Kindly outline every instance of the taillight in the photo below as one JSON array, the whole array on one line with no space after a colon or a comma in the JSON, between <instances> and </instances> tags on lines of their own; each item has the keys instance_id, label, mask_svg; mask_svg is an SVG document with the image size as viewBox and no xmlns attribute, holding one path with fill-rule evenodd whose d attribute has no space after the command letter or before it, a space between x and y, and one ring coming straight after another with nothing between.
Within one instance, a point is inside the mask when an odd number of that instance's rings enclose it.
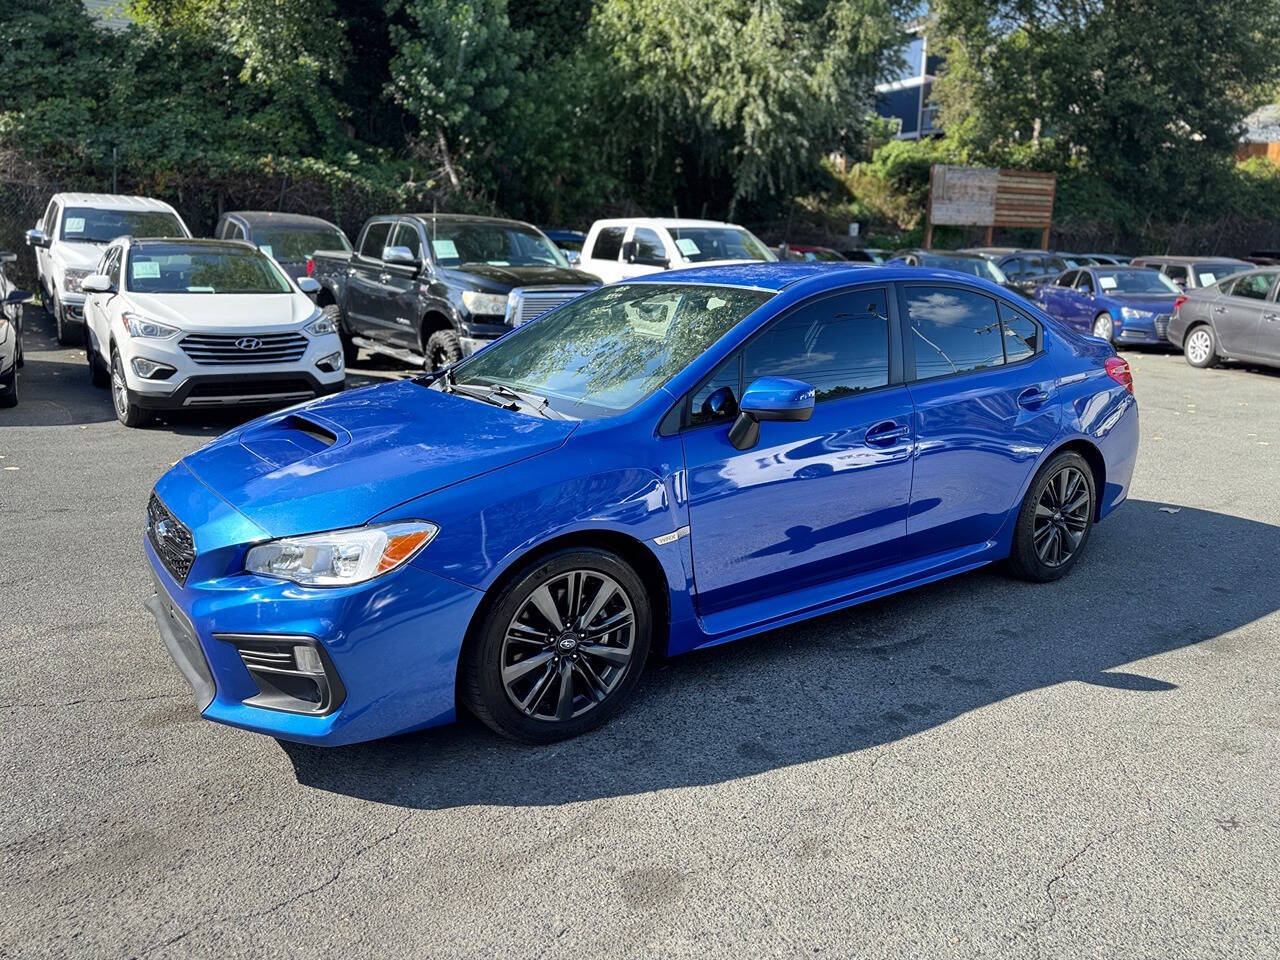
<instances>
[{"instance_id":1,"label":"taillight","mask_svg":"<svg viewBox=\"0 0 1280 960\"><path fill-rule=\"evenodd\" d=\"M315 268L315 264L314 257L308 257L306 264L306 275L309 277L313 275Z\"/></svg>"},{"instance_id":2,"label":"taillight","mask_svg":"<svg viewBox=\"0 0 1280 960\"><path fill-rule=\"evenodd\" d=\"M1134 391L1132 374L1128 362L1116 355L1107 359L1104 364L1105 370L1109 377L1126 388L1131 395Z\"/></svg>"},{"instance_id":3,"label":"taillight","mask_svg":"<svg viewBox=\"0 0 1280 960\"><path fill-rule=\"evenodd\" d=\"M1176 312L1189 298L1185 295L1181 295L1174 300L1173 311Z\"/></svg>"}]
</instances>

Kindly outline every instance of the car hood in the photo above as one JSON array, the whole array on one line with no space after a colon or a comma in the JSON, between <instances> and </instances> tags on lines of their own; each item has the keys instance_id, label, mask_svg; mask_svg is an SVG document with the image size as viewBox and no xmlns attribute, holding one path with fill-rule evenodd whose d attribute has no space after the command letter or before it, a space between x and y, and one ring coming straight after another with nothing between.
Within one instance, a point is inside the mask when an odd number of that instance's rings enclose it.
<instances>
[{"instance_id":1,"label":"car hood","mask_svg":"<svg viewBox=\"0 0 1280 960\"><path fill-rule=\"evenodd\" d=\"M105 244L60 242L52 245L50 252L53 258L57 260L67 268L74 269L93 270L101 259L102 254L106 248Z\"/></svg>"},{"instance_id":2,"label":"car hood","mask_svg":"<svg viewBox=\"0 0 1280 960\"><path fill-rule=\"evenodd\" d=\"M441 268L441 273L454 276L459 282L465 283L467 279L479 278L509 288L528 286L560 285L583 286L599 286L599 279L593 275L580 270L565 267L549 266L505 266L486 264L467 264L456 267Z\"/></svg>"},{"instance_id":3,"label":"car hood","mask_svg":"<svg viewBox=\"0 0 1280 960\"><path fill-rule=\"evenodd\" d=\"M272 328L300 325L316 312L316 305L304 294L152 294L130 291L127 297L138 312L186 331L229 333L250 333Z\"/></svg>"},{"instance_id":4,"label":"car hood","mask_svg":"<svg viewBox=\"0 0 1280 960\"><path fill-rule=\"evenodd\" d=\"M415 381L408 380L347 392L270 415L229 433L183 460L188 469L219 496L275 537L357 526L403 502L553 449L563 444L578 423L547 420L424 387ZM422 517L443 524L448 518Z\"/></svg>"}]
</instances>

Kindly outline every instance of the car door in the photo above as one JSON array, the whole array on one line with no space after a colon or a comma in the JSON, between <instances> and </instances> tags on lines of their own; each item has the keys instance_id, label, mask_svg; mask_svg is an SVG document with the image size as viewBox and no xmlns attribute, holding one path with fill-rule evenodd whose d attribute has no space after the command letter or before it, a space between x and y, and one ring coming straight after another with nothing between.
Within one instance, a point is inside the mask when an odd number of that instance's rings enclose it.
<instances>
[{"instance_id":1,"label":"car door","mask_svg":"<svg viewBox=\"0 0 1280 960\"><path fill-rule=\"evenodd\" d=\"M1252 352L1259 361L1274 365L1280 365L1280 306L1277 302L1280 291L1280 281L1272 286L1268 301L1267 307L1264 311Z\"/></svg>"},{"instance_id":2,"label":"car door","mask_svg":"<svg viewBox=\"0 0 1280 960\"><path fill-rule=\"evenodd\" d=\"M1042 452L1061 429L1054 364L1044 349L1044 330L1025 312L1000 299L963 287L937 283L900 285L906 379L915 411L913 424L916 452L906 542L906 559L952 554L959 558L982 549L998 536Z\"/></svg>"},{"instance_id":3,"label":"car door","mask_svg":"<svg viewBox=\"0 0 1280 960\"><path fill-rule=\"evenodd\" d=\"M1233 357L1250 358L1255 355L1261 331L1268 315L1275 315L1276 305L1270 296L1279 271L1261 271L1244 274L1224 285L1226 293L1210 306L1211 320L1222 352Z\"/></svg>"},{"instance_id":4,"label":"car door","mask_svg":"<svg viewBox=\"0 0 1280 960\"><path fill-rule=\"evenodd\" d=\"M109 330L110 320L108 309L109 302L117 295L114 291L107 293L88 293L85 298L84 311L89 350L96 350L106 363L107 359L105 352L104 345L110 342ZM111 279L115 291L120 290L120 266L122 251L118 246L109 249L101 258L94 272L104 274Z\"/></svg>"},{"instance_id":5,"label":"car door","mask_svg":"<svg viewBox=\"0 0 1280 960\"><path fill-rule=\"evenodd\" d=\"M622 250L627 231L625 226L614 225L601 227L592 239L585 245L580 268L596 275L606 284L618 281L623 278Z\"/></svg>"},{"instance_id":6,"label":"car door","mask_svg":"<svg viewBox=\"0 0 1280 960\"><path fill-rule=\"evenodd\" d=\"M1096 293L1093 276L1090 271L1082 269L1079 272L1072 290L1069 312L1065 316L1066 321L1077 330L1087 332L1092 330L1093 319L1101 309L1095 301Z\"/></svg>"},{"instance_id":7,"label":"car door","mask_svg":"<svg viewBox=\"0 0 1280 960\"><path fill-rule=\"evenodd\" d=\"M382 287L379 323L386 337L398 344L417 351L422 345L418 342L419 274L423 260L423 236L421 227L417 222L405 219L396 224L388 246L407 248L415 258L415 264L384 264L384 272L380 276Z\"/></svg>"},{"instance_id":8,"label":"car door","mask_svg":"<svg viewBox=\"0 0 1280 960\"><path fill-rule=\"evenodd\" d=\"M50 274L49 247L52 243L60 223L60 205L56 200L50 202L41 225L40 224L46 243L44 247L35 248L38 275L43 282L48 285L50 293L53 287L53 279Z\"/></svg>"},{"instance_id":9,"label":"car door","mask_svg":"<svg viewBox=\"0 0 1280 960\"><path fill-rule=\"evenodd\" d=\"M721 615L719 627L761 619L749 610L730 612L730 608L830 582L897 561L901 557L911 479L911 400L902 383L897 328L891 321L889 285L848 288L806 300L770 323L689 397L683 439L697 608L704 618ZM809 422L762 422L756 446L738 451L728 439L741 389L762 376L793 377L814 386L817 399ZM734 391L731 399L712 408L708 401L719 386Z\"/></svg>"},{"instance_id":10,"label":"car door","mask_svg":"<svg viewBox=\"0 0 1280 960\"><path fill-rule=\"evenodd\" d=\"M346 312L348 322L354 332L366 335L376 335L381 326L378 319L382 289L380 278L383 272L382 253L388 242L394 221L382 220L370 222L365 229L358 249L351 257L347 271L346 294Z\"/></svg>"},{"instance_id":11,"label":"car door","mask_svg":"<svg viewBox=\"0 0 1280 960\"><path fill-rule=\"evenodd\" d=\"M1043 309L1051 315L1060 320L1066 321L1074 296L1072 290L1079 271L1070 270L1062 272L1053 283L1041 288Z\"/></svg>"}]
</instances>

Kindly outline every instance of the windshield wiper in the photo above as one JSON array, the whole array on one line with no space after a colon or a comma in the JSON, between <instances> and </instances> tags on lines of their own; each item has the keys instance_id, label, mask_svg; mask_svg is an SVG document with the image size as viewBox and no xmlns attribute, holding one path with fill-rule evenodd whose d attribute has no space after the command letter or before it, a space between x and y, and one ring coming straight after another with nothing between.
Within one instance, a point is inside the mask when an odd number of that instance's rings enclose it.
<instances>
[{"instance_id":1,"label":"windshield wiper","mask_svg":"<svg viewBox=\"0 0 1280 960\"><path fill-rule=\"evenodd\" d=\"M549 399L535 394L521 394L502 384L494 383L487 387L491 394L509 399L521 405L529 408L547 418L561 420L568 419L565 415L551 408L549 403Z\"/></svg>"}]
</instances>

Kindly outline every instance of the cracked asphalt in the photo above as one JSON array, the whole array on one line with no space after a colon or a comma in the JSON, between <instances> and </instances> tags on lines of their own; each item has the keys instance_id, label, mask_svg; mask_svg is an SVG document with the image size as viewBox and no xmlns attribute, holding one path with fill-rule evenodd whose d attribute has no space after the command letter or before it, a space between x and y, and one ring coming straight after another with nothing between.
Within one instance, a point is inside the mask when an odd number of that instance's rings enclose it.
<instances>
[{"instance_id":1,"label":"cracked asphalt","mask_svg":"<svg viewBox=\"0 0 1280 960\"><path fill-rule=\"evenodd\" d=\"M238 421L190 415L135 432L115 423L106 393L90 388L82 352L53 345L47 318L29 309L21 406L0 413L0 957L356 956L485 957L1280 957L1280 691L1280 375L1238 367L1196 372L1175 355L1131 352L1142 416L1142 452L1129 503L1097 528L1083 563L1061 584L1031 587L986 570L720 649L652 665L634 706L600 732L548 749L509 745L470 721L451 728L325 752L201 722L142 605L150 589L139 541L148 488L171 463ZM354 378L397 375L391 366L360 368Z\"/></svg>"}]
</instances>

